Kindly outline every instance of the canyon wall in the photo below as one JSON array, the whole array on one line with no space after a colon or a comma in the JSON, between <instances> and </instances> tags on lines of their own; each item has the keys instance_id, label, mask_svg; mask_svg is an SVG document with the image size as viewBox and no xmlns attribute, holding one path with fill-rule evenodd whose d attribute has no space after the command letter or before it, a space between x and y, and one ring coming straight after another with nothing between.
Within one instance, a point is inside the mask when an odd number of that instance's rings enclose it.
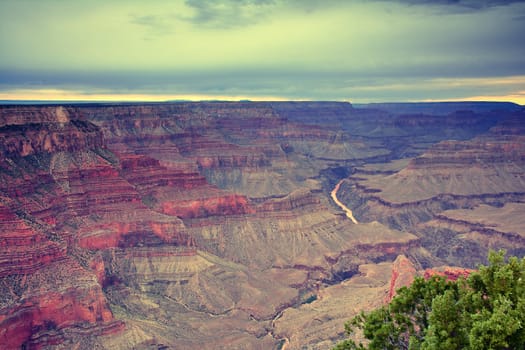
<instances>
[{"instance_id":1,"label":"canyon wall","mask_svg":"<svg viewBox=\"0 0 525 350\"><path fill-rule=\"evenodd\" d=\"M471 267L481 259L487 248L509 247L512 252L524 253L523 222L513 219L523 210L519 205L525 195L523 175L524 153L523 113L513 105L496 111L480 108L461 112L402 114L389 109L357 108L347 103L329 102L205 102L193 103L0 106L0 338L7 348L209 349L224 348L300 348L306 346L329 348L342 334L335 321L343 319L390 298L399 286L406 285L416 270L449 264ZM316 324L319 335L302 337L301 332L285 323L300 314L305 324ZM318 326L310 309L321 305L326 312ZM349 220L340 204L350 208L358 220ZM356 307L345 309L336 305L354 300ZM335 190L339 202L332 201L331 191Z\"/></svg>"}]
</instances>

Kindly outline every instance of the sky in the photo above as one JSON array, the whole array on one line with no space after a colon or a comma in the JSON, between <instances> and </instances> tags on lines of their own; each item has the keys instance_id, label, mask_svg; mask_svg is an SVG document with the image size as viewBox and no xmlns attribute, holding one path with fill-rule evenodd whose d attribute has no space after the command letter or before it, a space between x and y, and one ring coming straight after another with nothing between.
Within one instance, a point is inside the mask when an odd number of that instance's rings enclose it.
<instances>
[{"instance_id":1,"label":"sky","mask_svg":"<svg viewBox=\"0 0 525 350\"><path fill-rule=\"evenodd\" d=\"M182 99L197 100L219 99L230 100L338 100L358 103L390 101L490 100L511 101L525 105L525 0L400 0L390 1L368 0L24 0L0 0L0 100L17 99L42 100L136 100L153 101Z\"/></svg>"}]
</instances>

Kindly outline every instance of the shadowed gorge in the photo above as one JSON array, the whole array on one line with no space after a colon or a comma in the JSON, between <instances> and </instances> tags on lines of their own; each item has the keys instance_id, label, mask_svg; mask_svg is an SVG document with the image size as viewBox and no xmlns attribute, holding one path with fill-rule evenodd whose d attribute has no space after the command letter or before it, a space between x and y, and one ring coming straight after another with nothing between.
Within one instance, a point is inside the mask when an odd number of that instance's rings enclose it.
<instances>
[{"instance_id":1,"label":"shadowed gorge","mask_svg":"<svg viewBox=\"0 0 525 350\"><path fill-rule=\"evenodd\" d=\"M182 102L174 103L32 105L0 105L0 302L0 342L10 349L196 349L244 348L255 349L328 349L343 337L343 323L361 310L369 310L392 298L397 288L409 283L417 275L455 271L451 266L470 269L485 261L488 249L506 248L511 254L523 256L525 249L525 223L523 219L525 192L525 110L520 106L506 103L376 104L356 107L344 102Z\"/></svg>"}]
</instances>

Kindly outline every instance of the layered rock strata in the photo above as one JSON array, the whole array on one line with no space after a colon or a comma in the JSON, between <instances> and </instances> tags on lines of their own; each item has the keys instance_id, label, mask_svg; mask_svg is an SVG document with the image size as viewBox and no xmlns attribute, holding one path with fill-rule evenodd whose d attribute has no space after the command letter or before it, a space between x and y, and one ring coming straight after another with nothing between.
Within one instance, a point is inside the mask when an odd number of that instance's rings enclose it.
<instances>
[{"instance_id":1,"label":"layered rock strata","mask_svg":"<svg viewBox=\"0 0 525 350\"><path fill-rule=\"evenodd\" d=\"M521 215L509 208L516 209L525 197L525 140L521 114L510 113L487 132L467 141L441 141L418 157L388 167L365 166L343 183L341 193L342 199L354 212L358 219L365 221L378 220L392 227L418 233L423 240L423 245L444 263L472 267L485 261L488 249L506 248L513 254L522 255L523 239L519 233L523 226L520 220ZM485 215L509 222L508 227L497 229L493 223L485 219ZM428 261L431 266L439 261Z\"/></svg>"},{"instance_id":2,"label":"layered rock strata","mask_svg":"<svg viewBox=\"0 0 525 350\"><path fill-rule=\"evenodd\" d=\"M458 262L469 242L482 235L493 248L515 244L515 253L522 249L520 221L493 227L521 210L516 202L522 200L523 133L519 111L500 116L482 109L471 112L417 115L353 108L349 103L210 103L128 104L0 107L0 285L3 297L0 307L0 336L8 348L208 349L227 348L330 347L342 334L343 319L391 297L397 287L408 283L414 269ZM356 222L351 221L329 195L339 182L336 199L355 213ZM306 335L290 326L292 318L317 331L317 336ZM454 238L448 248L437 239L452 231ZM340 302L356 304L352 312L341 312ZM450 209L473 210L474 217ZM479 222L476 215L486 215L490 222ZM469 247L478 255L483 251L479 246ZM384 162L401 157L411 157L391 163ZM313 316L320 307L323 316ZM464 164L475 164L466 172Z\"/></svg>"}]
</instances>

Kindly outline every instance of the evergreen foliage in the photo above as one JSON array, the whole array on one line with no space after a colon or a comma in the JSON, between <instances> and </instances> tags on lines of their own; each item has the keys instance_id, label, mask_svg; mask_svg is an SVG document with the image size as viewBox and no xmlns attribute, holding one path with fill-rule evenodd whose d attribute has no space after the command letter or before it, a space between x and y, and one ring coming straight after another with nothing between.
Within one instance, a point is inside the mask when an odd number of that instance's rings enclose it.
<instances>
[{"instance_id":1,"label":"evergreen foliage","mask_svg":"<svg viewBox=\"0 0 525 350\"><path fill-rule=\"evenodd\" d=\"M505 251L489 252L489 266L480 266L479 270L470 274L468 278L455 281L447 281L444 277L434 276L426 280L420 277L416 278L411 286L399 289L395 298L387 305L368 313L361 313L345 324L345 330L348 336L352 335L356 328L362 329L366 342L358 344L350 338L339 343L333 350L353 350L357 349L384 350L396 349L419 350L448 350L465 349L470 350L495 349L525 349L525 258L511 257L505 262Z\"/></svg>"}]
</instances>

